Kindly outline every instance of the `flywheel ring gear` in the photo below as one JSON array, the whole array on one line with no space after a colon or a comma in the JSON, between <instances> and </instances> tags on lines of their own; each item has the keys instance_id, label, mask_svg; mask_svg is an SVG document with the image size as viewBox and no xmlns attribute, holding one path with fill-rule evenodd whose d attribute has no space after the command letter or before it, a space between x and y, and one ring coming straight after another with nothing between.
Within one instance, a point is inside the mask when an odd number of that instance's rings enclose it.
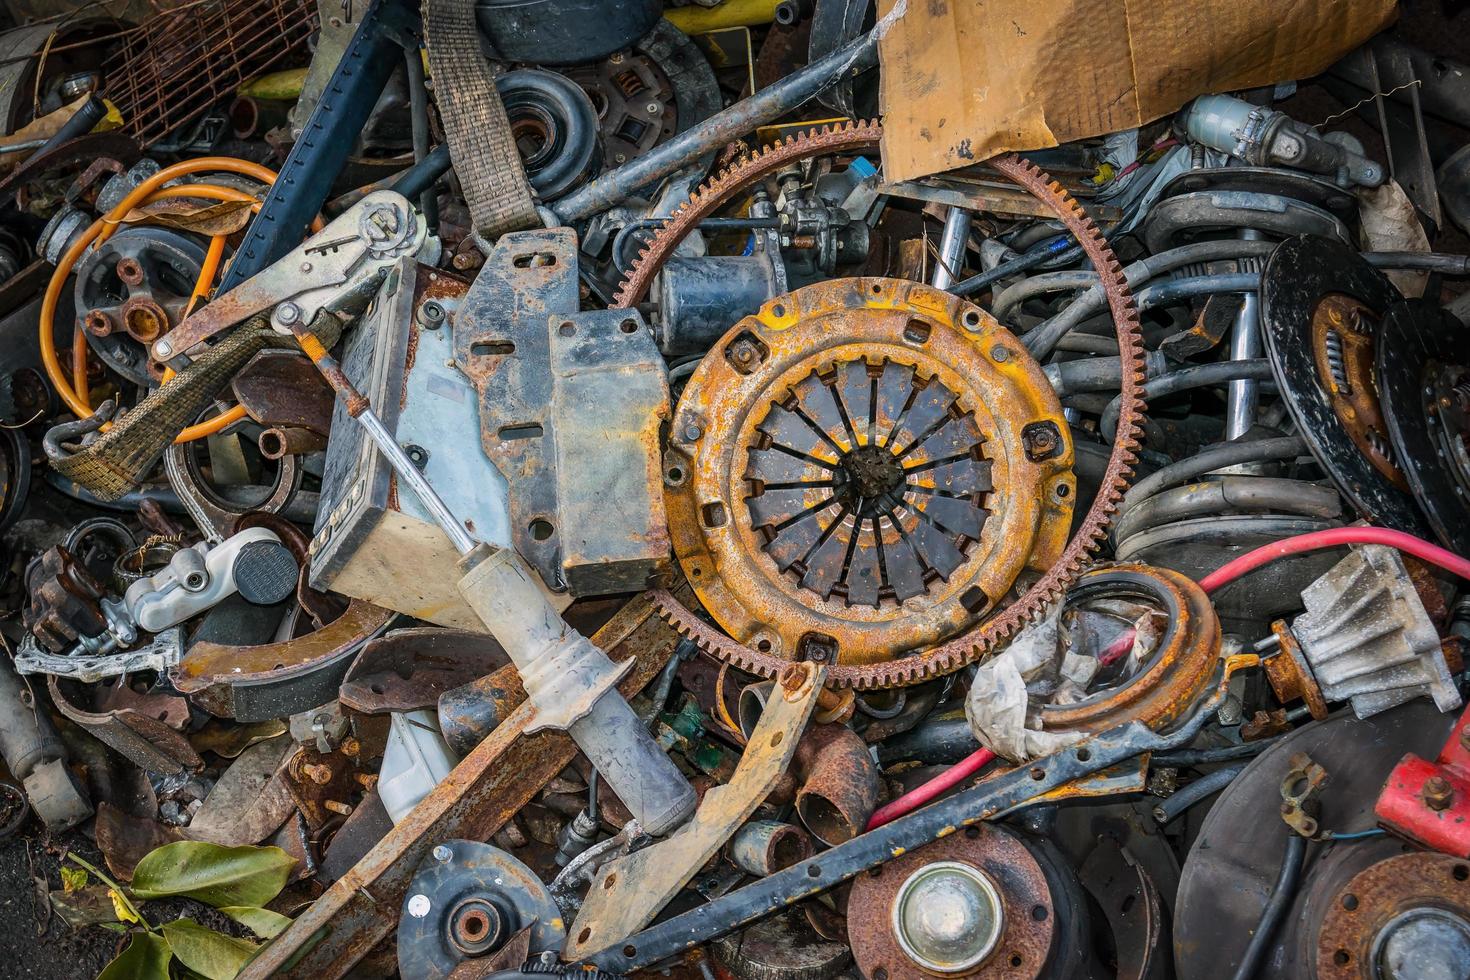
<instances>
[{"instance_id":1,"label":"flywheel ring gear","mask_svg":"<svg viewBox=\"0 0 1470 980\"><path fill-rule=\"evenodd\" d=\"M676 410L664 463L665 497L674 552L705 609L738 641L779 658L870 665L944 641L975 623L1009 595L1015 583L1040 578L1065 548L1073 510L1072 448L1061 406L1041 370L1010 331L970 302L910 280L865 278L828 280L776 298L733 326L694 371Z\"/></svg>"},{"instance_id":2,"label":"flywheel ring gear","mask_svg":"<svg viewBox=\"0 0 1470 980\"><path fill-rule=\"evenodd\" d=\"M1143 366L1143 348L1137 308L1118 260L1094 223L1065 189L1032 163L1008 153L987 163L1047 205L1075 238L1099 275L1114 323L1123 367L1118 429L1097 496L1058 560L1022 596L970 631L928 650L883 663L829 666L827 685L868 689L907 685L950 672L984 657L1057 599L1078 575L1104 535L1131 476L1141 438ZM736 163L695 192L658 231L631 268L614 304L616 309L634 305L645 296L653 277L694 225L738 195L748 184L797 160L825 154L859 152L876 148L882 133L877 123L857 123L790 138ZM703 650L748 672L772 678L789 661L733 641L662 589L653 594L660 615Z\"/></svg>"}]
</instances>

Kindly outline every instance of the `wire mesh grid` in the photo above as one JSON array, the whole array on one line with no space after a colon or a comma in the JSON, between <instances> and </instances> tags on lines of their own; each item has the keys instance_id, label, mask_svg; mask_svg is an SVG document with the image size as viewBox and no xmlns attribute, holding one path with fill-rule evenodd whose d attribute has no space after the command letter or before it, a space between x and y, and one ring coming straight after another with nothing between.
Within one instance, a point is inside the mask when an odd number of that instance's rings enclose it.
<instances>
[{"instance_id":1,"label":"wire mesh grid","mask_svg":"<svg viewBox=\"0 0 1470 980\"><path fill-rule=\"evenodd\" d=\"M268 71L293 52L303 48L317 24L314 4L307 0L206 0L152 18L137 30L128 33L104 66L104 93L124 117L123 130L147 146L203 115L210 107L232 95L241 83Z\"/></svg>"}]
</instances>

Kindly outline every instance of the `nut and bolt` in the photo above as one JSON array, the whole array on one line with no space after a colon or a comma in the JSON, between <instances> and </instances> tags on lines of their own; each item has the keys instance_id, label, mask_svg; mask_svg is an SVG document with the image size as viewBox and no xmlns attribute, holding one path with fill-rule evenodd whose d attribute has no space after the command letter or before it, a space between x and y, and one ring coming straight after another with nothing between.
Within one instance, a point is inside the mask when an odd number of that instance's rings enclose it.
<instances>
[{"instance_id":1,"label":"nut and bolt","mask_svg":"<svg viewBox=\"0 0 1470 980\"><path fill-rule=\"evenodd\" d=\"M1440 776L1433 776L1426 780L1423 786L1422 794L1425 805L1429 808L1436 811L1442 811L1448 808L1454 800L1454 790L1448 780Z\"/></svg>"},{"instance_id":2,"label":"nut and bolt","mask_svg":"<svg viewBox=\"0 0 1470 980\"><path fill-rule=\"evenodd\" d=\"M325 785L331 782L333 778L333 773L331 767L323 764L307 764L302 767L303 774L313 782L319 785Z\"/></svg>"},{"instance_id":3,"label":"nut and bolt","mask_svg":"<svg viewBox=\"0 0 1470 980\"><path fill-rule=\"evenodd\" d=\"M291 302L283 302L275 309L275 318L278 323L289 326L298 322L302 316L302 312L299 306Z\"/></svg>"}]
</instances>

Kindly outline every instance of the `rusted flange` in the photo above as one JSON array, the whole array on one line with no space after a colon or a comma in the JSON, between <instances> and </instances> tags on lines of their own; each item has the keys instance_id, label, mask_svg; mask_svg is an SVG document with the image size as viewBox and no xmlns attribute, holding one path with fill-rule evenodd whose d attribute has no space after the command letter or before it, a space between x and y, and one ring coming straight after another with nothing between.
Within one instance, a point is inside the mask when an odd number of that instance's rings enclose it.
<instances>
[{"instance_id":1,"label":"rusted flange","mask_svg":"<svg viewBox=\"0 0 1470 980\"><path fill-rule=\"evenodd\" d=\"M1314 719L1320 720L1328 716L1328 704L1294 636L1285 621L1279 620L1272 624L1273 635L1278 639L1278 652L1263 662L1266 675L1279 701L1289 704L1299 699L1304 701Z\"/></svg>"},{"instance_id":2,"label":"rusted flange","mask_svg":"<svg viewBox=\"0 0 1470 980\"><path fill-rule=\"evenodd\" d=\"M676 411L663 471L674 552L705 608L739 642L778 657L846 664L874 664L948 639L993 610L1022 576L1031 581L1052 566L1065 546L1075 497L1070 438L1059 402L1038 366L1015 337L976 305L906 279L836 279L775 298L731 329L694 372Z\"/></svg>"},{"instance_id":3,"label":"rusted flange","mask_svg":"<svg viewBox=\"0 0 1470 980\"><path fill-rule=\"evenodd\" d=\"M1462 936L1470 927L1470 863L1442 853L1409 853L1385 859L1358 873L1341 889L1322 923L1316 946L1316 976L1321 980L1364 980L1386 976L1404 977L1411 975L1383 967L1386 961L1398 959L1394 946L1433 941L1434 931L1420 933L1414 928L1432 920Z\"/></svg>"},{"instance_id":4,"label":"rusted flange","mask_svg":"<svg viewBox=\"0 0 1470 980\"><path fill-rule=\"evenodd\" d=\"M892 980L919 980L937 975L911 958L896 932L895 907L906 883L923 867L950 862L978 871L998 894L1001 910L1000 932L989 952L977 965L942 974L954 977L983 977L989 980L1032 980L1040 974L1051 952L1059 923L1045 872L1031 851L1012 834L992 824L977 824L872 869L854 881L848 903L848 931L856 964L864 977Z\"/></svg>"},{"instance_id":5,"label":"rusted flange","mask_svg":"<svg viewBox=\"0 0 1470 980\"><path fill-rule=\"evenodd\" d=\"M1133 600L1157 606L1165 618L1164 629L1146 663L1123 683L1081 701L1043 707L1041 718L1045 731L1098 732L1137 720L1158 731L1186 715L1208 689L1220 663L1221 627L1208 597L1193 580L1173 570L1138 564L1116 564L1085 573L1067 593L1068 607L1106 599Z\"/></svg>"}]
</instances>

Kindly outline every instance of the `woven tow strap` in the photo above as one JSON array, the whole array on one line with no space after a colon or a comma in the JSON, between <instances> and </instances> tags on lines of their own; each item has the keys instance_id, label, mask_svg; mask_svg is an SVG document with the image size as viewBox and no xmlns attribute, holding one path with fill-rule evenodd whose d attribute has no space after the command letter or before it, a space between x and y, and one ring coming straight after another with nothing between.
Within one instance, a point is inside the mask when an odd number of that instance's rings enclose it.
<instances>
[{"instance_id":1,"label":"woven tow strap","mask_svg":"<svg viewBox=\"0 0 1470 980\"><path fill-rule=\"evenodd\" d=\"M445 129L451 157L477 232L491 240L504 233L541 225L524 168L513 138L507 113L481 48L472 0L423 0L424 35L436 99Z\"/></svg>"},{"instance_id":2,"label":"woven tow strap","mask_svg":"<svg viewBox=\"0 0 1470 980\"><path fill-rule=\"evenodd\" d=\"M256 353L268 346L294 346L294 341L271 331L267 317L259 316L243 323L127 413L92 445L66 458L51 461L51 467L106 501L114 500L139 486L178 434L195 420L236 374Z\"/></svg>"}]
</instances>

